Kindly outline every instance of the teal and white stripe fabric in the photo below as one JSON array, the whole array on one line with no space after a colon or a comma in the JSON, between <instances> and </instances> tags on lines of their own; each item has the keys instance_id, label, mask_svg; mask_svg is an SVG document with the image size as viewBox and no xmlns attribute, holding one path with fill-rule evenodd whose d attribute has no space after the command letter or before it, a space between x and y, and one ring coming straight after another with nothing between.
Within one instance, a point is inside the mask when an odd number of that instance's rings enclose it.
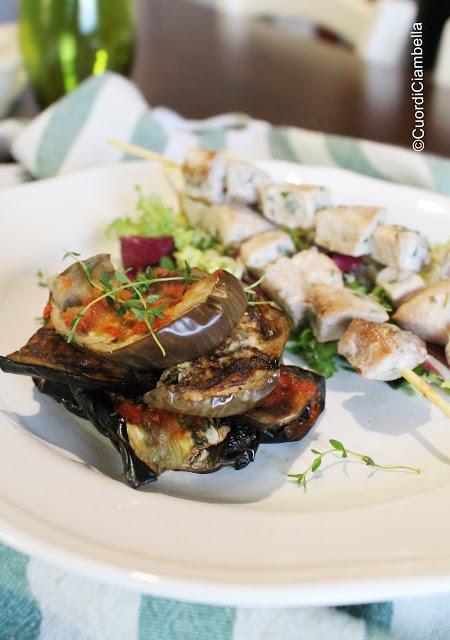
<instances>
[{"instance_id":1,"label":"teal and white stripe fabric","mask_svg":"<svg viewBox=\"0 0 450 640\"><path fill-rule=\"evenodd\" d=\"M145 596L113 586L101 584L66 572L37 560L28 558L0 544L0 640L447 640L450 636L450 597L442 596L336 608L249 609L201 605Z\"/></svg>"},{"instance_id":2,"label":"teal and white stripe fabric","mask_svg":"<svg viewBox=\"0 0 450 640\"><path fill-rule=\"evenodd\" d=\"M145 596L68 573L0 545L0 640L368 640L445 640L450 638L450 596L435 597L338 608L248 609L190 604ZM42 178L127 159L122 152L106 144L110 138L142 145L178 161L183 160L188 150L197 146L231 150L236 156L251 160L280 159L315 165L338 166L385 180L422 187L450 195L450 160L381 144L319 133L296 128L276 127L241 114L227 114L201 121L189 121L164 108L150 109L139 92L129 81L112 73L89 80L72 93L42 113L18 134L11 148L18 165L0 165L0 183L9 184L27 179Z\"/></svg>"},{"instance_id":3,"label":"teal and white stripe fabric","mask_svg":"<svg viewBox=\"0 0 450 640\"><path fill-rule=\"evenodd\" d=\"M274 127L266 122L253 120L243 114L228 114L202 121L189 121L163 108L150 109L136 87L127 80L115 74L107 74L89 79L76 90L42 113L17 136L12 148L16 161L34 177L41 178L74 171L90 166L116 162L124 158L123 152L107 144L110 138L141 145L163 154L176 161L182 161L189 149L200 146L217 150L227 148L237 156L247 160L282 159L306 164L341 167L378 178L433 190L450 195L450 160L427 154L373 142L320 133L292 127Z\"/></svg>"}]
</instances>

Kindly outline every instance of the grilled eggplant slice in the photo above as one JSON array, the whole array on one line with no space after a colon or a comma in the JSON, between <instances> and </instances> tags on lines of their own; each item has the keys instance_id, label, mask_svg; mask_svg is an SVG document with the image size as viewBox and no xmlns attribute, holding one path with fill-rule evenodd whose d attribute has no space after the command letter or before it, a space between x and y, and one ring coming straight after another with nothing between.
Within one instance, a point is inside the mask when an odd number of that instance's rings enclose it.
<instances>
[{"instance_id":1,"label":"grilled eggplant slice","mask_svg":"<svg viewBox=\"0 0 450 640\"><path fill-rule=\"evenodd\" d=\"M211 275L196 271L193 281L189 283L181 279L182 274L155 269L155 277L180 277L179 281L157 282L151 285L149 293L159 297L149 304L159 309L153 325L154 333L164 350L164 354L145 322L130 310L125 310L122 304L132 293L130 289L121 290L116 301L111 298L106 299L101 295L106 292L105 281L112 287L118 287L122 284L112 266L109 254L100 254L82 262L74 263L53 281L50 295L51 320L56 330L65 336L70 334L74 320L80 313L84 314L73 337L74 344L98 357L120 365L138 370L167 367L202 355L211 351L220 344L240 320L247 306L247 299L241 284L233 275L221 269ZM100 299L86 311L86 305L91 304L96 298Z\"/></svg>"},{"instance_id":2,"label":"grilled eggplant slice","mask_svg":"<svg viewBox=\"0 0 450 640\"><path fill-rule=\"evenodd\" d=\"M232 466L236 469L242 469L254 460L259 441L259 434L247 425L232 425L228 420L184 415L159 410L142 403L119 399L119 405L116 400L117 411L126 421L129 441L136 455L158 475L169 470L184 471L196 473L209 473L214 472L225 466Z\"/></svg>"},{"instance_id":3,"label":"grilled eggplant slice","mask_svg":"<svg viewBox=\"0 0 450 640\"><path fill-rule=\"evenodd\" d=\"M210 456L211 450L224 441L230 430L229 426L221 423L216 419L193 416L184 416L152 408L145 404L133 402L124 399L117 405L117 412L126 419L128 437L131 445L137 456L158 475L167 470L180 470L198 472L206 472L215 470L217 463L217 455Z\"/></svg>"},{"instance_id":4,"label":"grilled eggplant slice","mask_svg":"<svg viewBox=\"0 0 450 640\"><path fill-rule=\"evenodd\" d=\"M280 379L276 388L250 411L241 417L242 421L262 431L261 442L268 443L294 441L302 439L312 428L325 407L325 381L323 377L299 367L282 365L280 373Z\"/></svg>"},{"instance_id":5,"label":"grilled eggplant slice","mask_svg":"<svg viewBox=\"0 0 450 640\"><path fill-rule=\"evenodd\" d=\"M154 373L140 374L106 361L98 359L89 354L83 353L69 344L50 327L46 326L39 329L30 339L25 346L5 357L0 357L0 367L4 372L25 375L45 379L57 383L93 389L111 389L141 392L148 390L156 385L156 378Z\"/></svg>"},{"instance_id":6,"label":"grilled eggplant slice","mask_svg":"<svg viewBox=\"0 0 450 640\"><path fill-rule=\"evenodd\" d=\"M134 489L157 479L158 475L167 470L175 470L199 473L210 473L230 465L239 471L254 460L261 436L260 432L249 425L234 421L233 423L219 420L178 415L151 409L140 400L102 392L93 393L83 389L72 389L65 385L42 379L33 379L40 392L51 396L68 410L78 416L89 420L102 435L108 437L121 455L124 468L124 477Z\"/></svg>"},{"instance_id":7,"label":"grilled eggplant slice","mask_svg":"<svg viewBox=\"0 0 450 640\"><path fill-rule=\"evenodd\" d=\"M51 397L57 402L62 405L71 413L81 418L86 418L85 412L80 407L76 401L68 385L43 378L33 377L33 382L38 390L42 393Z\"/></svg>"},{"instance_id":8,"label":"grilled eggplant slice","mask_svg":"<svg viewBox=\"0 0 450 640\"><path fill-rule=\"evenodd\" d=\"M145 395L145 402L156 408L190 415L220 417L240 414L249 410L272 391L279 379L279 360L289 334L289 324L284 314L270 305L250 306L235 329L213 353L195 360L179 364L164 371L155 389Z\"/></svg>"},{"instance_id":9,"label":"grilled eggplant slice","mask_svg":"<svg viewBox=\"0 0 450 640\"><path fill-rule=\"evenodd\" d=\"M113 399L105 392L91 392L85 389L77 388L69 388L80 410L84 415L102 435L108 438L121 455L124 476L129 485L134 488L153 482L157 479L157 474L136 455L129 441L126 422L123 416L116 411Z\"/></svg>"}]
</instances>

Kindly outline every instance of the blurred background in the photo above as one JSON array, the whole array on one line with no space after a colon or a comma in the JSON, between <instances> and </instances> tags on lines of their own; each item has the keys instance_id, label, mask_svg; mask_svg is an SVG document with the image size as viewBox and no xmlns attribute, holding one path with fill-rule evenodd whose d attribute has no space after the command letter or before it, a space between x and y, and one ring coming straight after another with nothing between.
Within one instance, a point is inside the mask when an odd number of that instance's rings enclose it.
<instances>
[{"instance_id":1,"label":"blurred background","mask_svg":"<svg viewBox=\"0 0 450 640\"><path fill-rule=\"evenodd\" d=\"M411 84L414 42L420 35L423 54L419 62L424 69L425 150L450 157L450 0L243 0L1 0L0 9L0 116L31 117L65 92L71 91L85 76L111 68L131 77L151 106L164 105L189 118L202 118L229 111L245 112L275 124L290 125L410 147L414 115ZM421 22L422 30L414 36L417 22Z\"/></svg>"}]
</instances>

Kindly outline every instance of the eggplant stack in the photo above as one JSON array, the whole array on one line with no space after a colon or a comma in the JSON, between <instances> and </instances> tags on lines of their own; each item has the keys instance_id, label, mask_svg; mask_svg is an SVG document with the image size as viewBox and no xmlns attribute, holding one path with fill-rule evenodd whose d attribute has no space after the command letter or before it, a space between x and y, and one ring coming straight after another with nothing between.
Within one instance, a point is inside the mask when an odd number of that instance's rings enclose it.
<instances>
[{"instance_id":1,"label":"eggplant stack","mask_svg":"<svg viewBox=\"0 0 450 640\"><path fill-rule=\"evenodd\" d=\"M44 314L45 323L20 350L0 359L0 367L4 372L31 376L39 391L49 395L71 412L90 421L99 432L110 440L122 457L125 480L134 488L155 480L164 471L214 472L225 466L242 469L254 460L259 444L300 440L308 433L324 409L325 387L323 378L309 371L279 364L291 328L285 315L268 302L249 303L240 281L226 271L220 270L210 275L200 272L172 272L159 268L148 270L133 279L113 268L109 255L101 254L84 261L77 261L53 280Z\"/></svg>"}]
</instances>

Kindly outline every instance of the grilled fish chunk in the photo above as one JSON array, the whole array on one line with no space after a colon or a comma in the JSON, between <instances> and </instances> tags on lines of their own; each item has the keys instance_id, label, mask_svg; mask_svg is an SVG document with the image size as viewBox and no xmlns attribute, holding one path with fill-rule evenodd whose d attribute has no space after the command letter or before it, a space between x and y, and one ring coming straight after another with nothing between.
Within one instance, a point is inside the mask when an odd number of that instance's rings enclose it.
<instances>
[{"instance_id":1,"label":"grilled fish chunk","mask_svg":"<svg viewBox=\"0 0 450 640\"><path fill-rule=\"evenodd\" d=\"M310 290L310 311L312 328L315 336L319 342L326 342L339 339L354 318L361 318L375 322L386 322L389 318L387 311L377 302L368 297L346 288L337 289L327 284L318 284Z\"/></svg>"},{"instance_id":2,"label":"grilled fish chunk","mask_svg":"<svg viewBox=\"0 0 450 640\"><path fill-rule=\"evenodd\" d=\"M315 215L319 209L329 206L331 202L329 191L325 187L312 185L301 185L286 183L267 182L259 187L259 207L264 217L276 224L289 228L295 228L308 230L314 227Z\"/></svg>"},{"instance_id":3,"label":"grilled fish chunk","mask_svg":"<svg viewBox=\"0 0 450 640\"><path fill-rule=\"evenodd\" d=\"M426 341L433 342L446 346L450 329L450 280L445 280L424 288L400 306L394 315L393 320L403 328L411 331Z\"/></svg>"},{"instance_id":4,"label":"grilled fish chunk","mask_svg":"<svg viewBox=\"0 0 450 640\"><path fill-rule=\"evenodd\" d=\"M382 287L391 300L393 304L397 306L402 303L405 299L424 287L425 283L421 276L411 271L403 271L390 267L386 267L377 273L376 280L376 284Z\"/></svg>"},{"instance_id":5,"label":"grilled fish chunk","mask_svg":"<svg viewBox=\"0 0 450 640\"><path fill-rule=\"evenodd\" d=\"M181 204L183 212L192 228L198 227L215 237L217 234L217 221L212 203L207 199L199 197L195 197L184 192L181 196Z\"/></svg>"},{"instance_id":6,"label":"grilled fish chunk","mask_svg":"<svg viewBox=\"0 0 450 640\"><path fill-rule=\"evenodd\" d=\"M372 250L371 254L374 260L390 267L400 270L418 272L430 262L429 247L426 238L419 232L397 225L391 225L381 224L375 229L372 239Z\"/></svg>"},{"instance_id":7,"label":"grilled fish chunk","mask_svg":"<svg viewBox=\"0 0 450 640\"><path fill-rule=\"evenodd\" d=\"M247 162L232 159L228 159L225 180L226 195L228 199L245 204L250 205L256 204L258 198L257 187L269 179L269 175L263 170Z\"/></svg>"},{"instance_id":8,"label":"grilled fish chunk","mask_svg":"<svg viewBox=\"0 0 450 640\"><path fill-rule=\"evenodd\" d=\"M343 287L343 280L342 273L333 260L323 253L322 253L315 247L299 252L292 257L292 263L296 269L300 272L303 280L308 287L319 283L325 283L337 288Z\"/></svg>"},{"instance_id":9,"label":"grilled fish chunk","mask_svg":"<svg viewBox=\"0 0 450 640\"><path fill-rule=\"evenodd\" d=\"M213 203L201 198L194 198L189 195L184 195L182 200L183 210L191 226L199 227L218 239L225 247L236 247L249 238L273 229L273 227L267 220L257 213L244 205L239 203Z\"/></svg>"},{"instance_id":10,"label":"grilled fish chunk","mask_svg":"<svg viewBox=\"0 0 450 640\"><path fill-rule=\"evenodd\" d=\"M308 303L310 286L319 283L325 283L337 288L343 288L342 273L330 258L316 249L312 248L295 254L292 258L284 257L271 264L266 268L265 277L261 284L261 288L275 301L282 306L290 317L294 326L300 325L305 319Z\"/></svg>"},{"instance_id":11,"label":"grilled fish chunk","mask_svg":"<svg viewBox=\"0 0 450 640\"><path fill-rule=\"evenodd\" d=\"M216 152L204 149L195 149L188 154L183 167L183 172L185 180L185 190L188 195L195 197L204 198L213 202L220 202L224 200L225 184L225 179L227 164L225 157L221 154Z\"/></svg>"},{"instance_id":12,"label":"grilled fish chunk","mask_svg":"<svg viewBox=\"0 0 450 640\"><path fill-rule=\"evenodd\" d=\"M289 323L282 313L268 304L248 308L241 321L219 347L209 355L168 368L163 373L155 389L146 394L144 398L149 405L161 409L191 415L200 415L212 417L237 415L249 409L269 393L277 383L279 378L279 360L289 334Z\"/></svg>"},{"instance_id":13,"label":"grilled fish chunk","mask_svg":"<svg viewBox=\"0 0 450 640\"><path fill-rule=\"evenodd\" d=\"M427 358L427 351L425 343L411 332L402 330L398 327L389 323L375 324L359 318L353 320L339 341L338 346L338 353L343 356L365 377L369 379L389 381L394 380L402 376L401 369L412 369L422 363Z\"/></svg>"},{"instance_id":14,"label":"grilled fish chunk","mask_svg":"<svg viewBox=\"0 0 450 640\"><path fill-rule=\"evenodd\" d=\"M315 243L329 250L356 257L369 254L371 249L371 238L378 224L382 221L384 214L383 210L375 207L357 206L338 206L320 210L316 215L316 230Z\"/></svg>"},{"instance_id":15,"label":"grilled fish chunk","mask_svg":"<svg viewBox=\"0 0 450 640\"><path fill-rule=\"evenodd\" d=\"M295 246L289 234L283 231L270 231L259 234L244 241L240 248L240 257L248 271L257 276L261 275L267 265L275 261L281 257L292 255L295 251Z\"/></svg>"},{"instance_id":16,"label":"grilled fish chunk","mask_svg":"<svg viewBox=\"0 0 450 640\"><path fill-rule=\"evenodd\" d=\"M243 205L227 203L228 204L215 205L211 214L216 219L216 236L225 247L238 247L245 240L254 236L273 229L273 227L267 220L257 213Z\"/></svg>"}]
</instances>

